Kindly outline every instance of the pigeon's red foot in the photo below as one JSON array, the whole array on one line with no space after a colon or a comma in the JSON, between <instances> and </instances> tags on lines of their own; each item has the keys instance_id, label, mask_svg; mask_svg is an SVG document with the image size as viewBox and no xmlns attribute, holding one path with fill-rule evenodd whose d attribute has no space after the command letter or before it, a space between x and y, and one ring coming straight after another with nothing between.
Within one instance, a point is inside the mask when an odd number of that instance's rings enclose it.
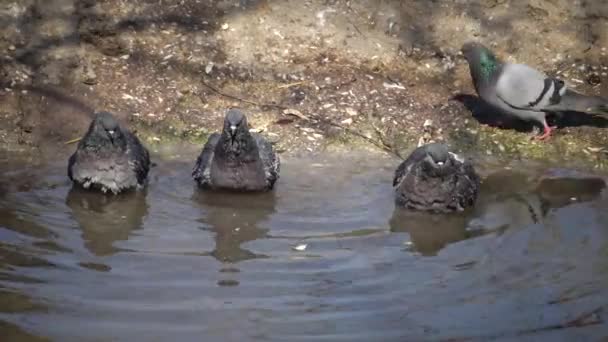
<instances>
[{"instance_id":1,"label":"pigeon's red foot","mask_svg":"<svg viewBox=\"0 0 608 342\"><path fill-rule=\"evenodd\" d=\"M544 131L542 135L539 135L535 137L535 140L544 141L549 139L553 130L554 130L558 127L554 126L548 126L545 122L544 127Z\"/></svg>"}]
</instances>

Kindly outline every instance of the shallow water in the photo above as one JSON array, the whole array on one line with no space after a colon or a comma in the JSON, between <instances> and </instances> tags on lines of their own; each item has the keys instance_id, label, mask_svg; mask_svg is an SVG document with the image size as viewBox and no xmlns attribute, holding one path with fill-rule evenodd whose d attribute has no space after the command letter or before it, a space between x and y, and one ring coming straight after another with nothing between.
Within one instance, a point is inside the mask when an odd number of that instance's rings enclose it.
<instances>
[{"instance_id":1,"label":"shallow water","mask_svg":"<svg viewBox=\"0 0 608 342\"><path fill-rule=\"evenodd\" d=\"M37 341L40 337L60 341L248 341L285 341L524 340L600 340L608 337L608 199L603 178L583 176L573 171L537 168L522 173L506 170L493 172L484 180L477 208L461 214L444 216L408 212L394 208L391 181L397 160L360 155L283 158L282 174L275 192L257 195L200 193L189 176L194 155L183 160L157 160L147 191L123 196L107 197L71 189L62 160L34 170L18 163L4 163L0 184L0 335L11 341ZM307 245L302 252L293 247Z\"/></svg>"}]
</instances>

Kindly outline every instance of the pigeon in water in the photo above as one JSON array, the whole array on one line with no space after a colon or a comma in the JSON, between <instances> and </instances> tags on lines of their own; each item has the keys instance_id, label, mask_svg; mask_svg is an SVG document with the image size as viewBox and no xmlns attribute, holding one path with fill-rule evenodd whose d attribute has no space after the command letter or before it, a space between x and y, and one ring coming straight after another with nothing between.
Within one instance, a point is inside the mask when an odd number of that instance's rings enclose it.
<instances>
[{"instance_id":1,"label":"pigeon in water","mask_svg":"<svg viewBox=\"0 0 608 342\"><path fill-rule=\"evenodd\" d=\"M462 53L468 62L471 76L476 90L481 99L505 113L526 121L531 121L541 124L544 130L543 134L536 138L540 140L549 138L552 131L555 127L550 127L546 121L546 112L564 112L571 111L599 115L608 117L608 100L597 96L587 96L568 89L563 80L550 77L532 67L522 64L503 63L487 48L481 44L473 42L463 44Z\"/></svg>"},{"instance_id":2,"label":"pigeon in water","mask_svg":"<svg viewBox=\"0 0 608 342\"><path fill-rule=\"evenodd\" d=\"M280 163L279 157L274 151L271 144L260 135L256 133L250 133L246 117L242 112L236 109L230 109L225 116L222 134L216 133L212 134L209 138L196 162L192 175L200 188L233 190L238 191L264 191L271 190L279 177Z\"/></svg>"},{"instance_id":3,"label":"pigeon in water","mask_svg":"<svg viewBox=\"0 0 608 342\"><path fill-rule=\"evenodd\" d=\"M68 168L68 176L75 183L87 189L91 188L100 190L105 193L110 192L117 194L128 189L144 187L150 165L149 153L136 136L125 128L121 127L113 115L107 112L99 112L95 116L86 134L79 143L77 150L69 159Z\"/></svg>"},{"instance_id":4,"label":"pigeon in water","mask_svg":"<svg viewBox=\"0 0 608 342\"><path fill-rule=\"evenodd\" d=\"M477 197L480 181L472 165L459 158L456 154L449 152L446 145L438 143L432 143L417 148L396 170L393 185L396 189L396 204L411 209L445 212L461 211L468 207L473 205Z\"/></svg>"}]
</instances>

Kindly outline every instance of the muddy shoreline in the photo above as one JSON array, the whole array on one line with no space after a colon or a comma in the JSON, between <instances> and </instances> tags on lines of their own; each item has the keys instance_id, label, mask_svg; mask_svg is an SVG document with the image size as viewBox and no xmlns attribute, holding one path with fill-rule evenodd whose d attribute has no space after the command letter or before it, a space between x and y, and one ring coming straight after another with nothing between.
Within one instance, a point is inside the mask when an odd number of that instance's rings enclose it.
<instances>
[{"instance_id":1,"label":"muddy shoreline","mask_svg":"<svg viewBox=\"0 0 608 342\"><path fill-rule=\"evenodd\" d=\"M282 153L319 153L326 150L364 149L404 156L421 140L446 141L458 151L473 158L502 162L534 160L551 164L605 172L608 158L606 119L565 116L553 121L561 127L550 142L529 141L531 126L498 118L483 108L474 95L466 64L456 53L464 40L477 39L494 48L503 59L527 63L565 79L571 86L588 94L608 95L608 8L586 0L574 5L567 1L521 3L517 1L438 2L361 1L164 1L160 4L143 1L86 1L59 0L43 1L2 1L1 8L0 49L2 53L0 99L0 142L5 153L47 154L49 150L74 150L64 143L80 136L86 130L92 109L105 109L115 112L125 124L136 130L149 147L157 150L165 144L202 144L207 136L219 127L226 107L237 106L248 112L253 128L269 137Z\"/></svg>"}]
</instances>

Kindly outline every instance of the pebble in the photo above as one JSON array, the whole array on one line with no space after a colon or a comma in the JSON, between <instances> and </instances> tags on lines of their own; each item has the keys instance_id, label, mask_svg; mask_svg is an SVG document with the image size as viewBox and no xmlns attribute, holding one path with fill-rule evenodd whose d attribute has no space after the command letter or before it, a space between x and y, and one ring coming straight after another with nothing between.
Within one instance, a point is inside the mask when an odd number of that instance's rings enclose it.
<instances>
[{"instance_id":1,"label":"pebble","mask_svg":"<svg viewBox=\"0 0 608 342\"><path fill-rule=\"evenodd\" d=\"M214 64L215 63L211 62L207 64L205 68L205 72L206 74L210 74L212 72L214 65Z\"/></svg>"},{"instance_id":2,"label":"pebble","mask_svg":"<svg viewBox=\"0 0 608 342\"><path fill-rule=\"evenodd\" d=\"M358 112L354 109L350 107L347 107L345 110L348 115L351 116L357 116L358 114Z\"/></svg>"}]
</instances>

